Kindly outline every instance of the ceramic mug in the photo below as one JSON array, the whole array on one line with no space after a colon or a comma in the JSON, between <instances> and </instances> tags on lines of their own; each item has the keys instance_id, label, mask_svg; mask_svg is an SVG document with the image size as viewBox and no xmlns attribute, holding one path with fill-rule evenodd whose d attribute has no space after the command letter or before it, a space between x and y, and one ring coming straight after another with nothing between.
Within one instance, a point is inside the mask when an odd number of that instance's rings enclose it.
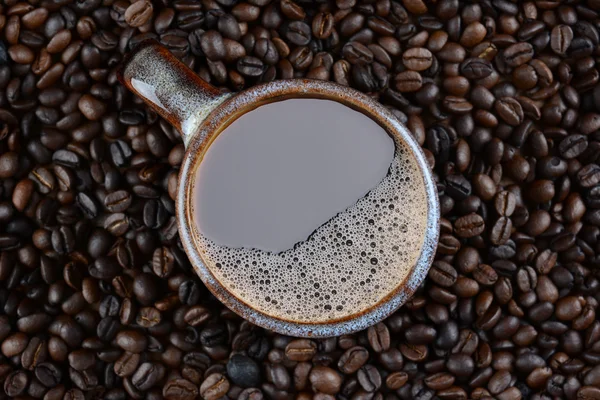
<instances>
[{"instance_id":1,"label":"ceramic mug","mask_svg":"<svg viewBox=\"0 0 600 400\"><path fill-rule=\"evenodd\" d=\"M429 167L420 147L411 134L390 111L369 97L353 89L330 82L303 79L281 80L257 85L238 93L223 93L205 82L161 45L153 40L141 44L128 55L118 71L119 80L177 129L181 134L186 150L179 174L176 205L176 210L180 239L193 267L208 289L223 303L238 314L259 326L284 334L301 337L327 337L345 334L364 329L387 317L408 300L426 276L433 259L438 240L440 214L436 186ZM191 211L190 194L194 172L202 162L203 156L214 140L226 127L246 113L266 104L294 98L331 100L360 112L374 121L399 143L403 144L414 161L423 180L422 189L426 205L425 223L422 233L422 244L417 251L409 272L390 292L367 307L338 319L301 321L288 319L273 315L266 309L256 309L242 296L233 292L216 277L214 269L205 261L195 239L195 228Z\"/></svg>"}]
</instances>

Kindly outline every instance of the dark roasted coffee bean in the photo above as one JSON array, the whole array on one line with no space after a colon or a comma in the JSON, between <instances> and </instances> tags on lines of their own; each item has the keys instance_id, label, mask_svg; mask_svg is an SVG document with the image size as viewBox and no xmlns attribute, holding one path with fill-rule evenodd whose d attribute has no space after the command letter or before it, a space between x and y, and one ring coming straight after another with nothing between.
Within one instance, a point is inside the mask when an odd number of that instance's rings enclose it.
<instances>
[{"instance_id":1,"label":"dark roasted coffee bean","mask_svg":"<svg viewBox=\"0 0 600 400\"><path fill-rule=\"evenodd\" d=\"M127 377L133 375L137 368L139 364L140 360L140 355L135 353L124 352L114 364L114 371L117 376L122 377Z\"/></svg>"},{"instance_id":2,"label":"dark roasted coffee bean","mask_svg":"<svg viewBox=\"0 0 600 400\"><path fill-rule=\"evenodd\" d=\"M285 353L287 358L293 361L310 361L317 351L317 345L313 341L300 339L291 342L286 346Z\"/></svg>"},{"instance_id":3,"label":"dark roasted coffee bean","mask_svg":"<svg viewBox=\"0 0 600 400\"><path fill-rule=\"evenodd\" d=\"M426 131L426 138L428 149L436 156L440 159L440 162L445 162L449 156L449 153L452 142L451 132L443 125L434 125Z\"/></svg>"},{"instance_id":4,"label":"dark roasted coffee bean","mask_svg":"<svg viewBox=\"0 0 600 400\"><path fill-rule=\"evenodd\" d=\"M40 364L35 368L34 372L36 377L40 382L43 385L49 388L54 387L61 382L62 378L62 371L54 364L50 362L45 362Z\"/></svg>"},{"instance_id":5,"label":"dark roasted coffee bean","mask_svg":"<svg viewBox=\"0 0 600 400\"><path fill-rule=\"evenodd\" d=\"M91 276L98 279L111 280L116 276L119 271L119 265L112 257L108 257L104 256L97 259L93 264L89 266L88 270Z\"/></svg>"},{"instance_id":6,"label":"dark roasted coffee bean","mask_svg":"<svg viewBox=\"0 0 600 400\"><path fill-rule=\"evenodd\" d=\"M67 150L57 150L53 155L52 159L55 163L66 167L79 168L82 162L80 157L77 153Z\"/></svg>"},{"instance_id":7,"label":"dark roasted coffee bean","mask_svg":"<svg viewBox=\"0 0 600 400\"><path fill-rule=\"evenodd\" d=\"M107 209L112 212L117 213L126 211L132 203L132 197L130 193L124 190L119 190L114 192L107 195L104 199L104 204Z\"/></svg>"},{"instance_id":8,"label":"dark roasted coffee bean","mask_svg":"<svg viewBox=\"0 0 600 400\"><path fill-rule=\"evenodd\" d=\"M525 63L531 60L534 54L534 50L532 45L528 43L524 42L520 42L512 45L505 49L503 55L503 59L506 64L511 67L516 67Z\"/></svg>"},{"instance_id":9,"label":"dark roasted coffee bean","mask_svg":"<svg viewBox=\"0 0 600 400\"><path fill-rule=\"evenodd\" d=\"M325 12L320 12L315 15L312 21L312 34L318 39L327 39L331 35L335 22L334 17L331 13Z\"/></svg>"},{"instance_id":10,"label":"dark roasted coffee bean","mask_svg":"<svg viewBox=\"0 0 600 400\"><path fill-rule=\"evenodd\" d=\"M307 45L310 41L312 36L311 31L311 27L305 23L301 21L293 21L285 26L283 34L290 42L296 45Z\"/></svg>"},{"instance_id":11,"label":"dark roasted coffee bean","mask_svg":"<svg viewBox=\"0 0 600 400\"><path fill-rule=\"evenodd\" d=\"M577 172L577 178L579 183L582 187L587 188L594 186L600 182L600 167L596 164L588 164Z\"/></svg>"},{"instance_id":12,"label":"dark roasted coffee bean","mask_svg":"<svg viewBox=\"0 0 600 400\"><path fill-rule=\"evenodd\" d=\"M163 388L162 395L167 399L171 399L192 400L198 397L198 386L185 379L174 379L168 381ZM242 396L240 393L240 397Z\"/></svg>"},{"instance_id":13,"label":"dark roasted coffee bean","mask_svg":"<svg viewBox=\"0 0 600 400\"><path fill-rule=\"evenodd\" d=\"M382 379L376 367L372 365L366 365L358 371L357 376L359 382L362 388L367 392L374 392L380 388L382 383Z\"/></svg>"},{"instance_id":14,"label":"dark roasted coffee bean","mask_svg":"<svg viewBox=\"0 0 600 400\"><path fill-rule=\"evenodd\" d=\"M588 38L584 37L577 37L572 40L570 45L567 50L567 54L571 57L575 59L580 59L590 55L593 51L593 45L592 41Z\"/></svg>"},{"instance_id":15,"label":"dark roasted coffee bean","mask_svg":"<svg viewBox=\"0 0 600 400\"><path fill-rule=\"evenodd\" d=\"M104 224L104 228L114 236L121 236L125 234L129 228L129 222L125 214L121 213L116 213L111 215L105 220Z\"/></svg>"},{"instance_id":16,"label":"dark roasted coffee bean","mask_svg":"<svg viewBox=\"0 0 600 400\"><path fill-rule=\"evenodd\" d=\"M243 387L257 387L260 381L260 369L256 362L249 357L240 354L236 354L231 357L227 363L227 374L234 384Z\"/></svg>"},{"instance_id":17,"label":"dark roasted coffee bean","mask_svg":"<svg viewBox=\"0 0 600 400\"><path fill-rule=\"evenodd\" d=\"M241 74L246 76L253 77L259 76L263 73L264 67L263 62L257 58L249 56L245 56L247 57L240 58L237 63L237 69Z\"/></svg>"},{"instance_id":18,"label":"dark roasted coffee bean","mask_svg":"<svg viewBox=\"0 0 600 400\"><path fill-rule=\"evenodd\" d=\"M465 238L477 236L483 232L485 228L485 223L482 217L474 213L472 213L465 216L461 217L455 221L455 231L458 236Z\"/></svg>"},{"instance_id":19,"label":"dark roasted coffee bean","mask_svg":"<svg viewBox=\"0 0 600 400\"><path fill-rule=\"evenodd\" d=\"M67 254L75 249L75 241L76 239L72 230L67 226L61 226L61 227L53 231L51 236L52 246L55 251L60 254Z\"/></svg>"},{"instance_id":20,"label":"dark roasted coffee bean","mask_svg":"<svg viewBox=\"0 0 600 400\"><path fill-rule=\"evenodd\" d=\"M201 291L200 293L200 288L197 282L193 280L188 280L184 282L179 286L179 295L180 301L184 304L191 305L196 304L200 299Z\"/></svg>"},{"instance_id":21,"label":"dark roasted coffee bean","mask_svg":"<svg viewBox=\"0 0 600 400\"><path fill-rule=\"evenodd\" d=\"M132 384L140 391L145 391L149 389L155 385L159 380L161 380L165 373L164 367L160 364L154 364L149 362L145 362L140 365L134 374L131 379Z\"/></svg>"},{"instance_id":22,"label":"dark roasted coffee bean","mask_svg":"<svg viewBox=\"0 0 600 400\"><path fill-rule=\"evenodd\" d=\"M358 42L351 42L344 46L342 51L345 59L349 61L352 64L368 64L373 62L373 54L371 50L364 45Z\"/></svg>"},{"instance_id":23,"label":"dark roasted coffee bean","mask_svg":"<svg viewBox=\"0 0 600 400\"><path fill-rule=\"evenodd\" d=\"M98 207L96 204L96 200L91 196L84 192L80 192L76 198L76 203L83 213L87 218L95 218L98 214Z\"/></svg>"},{"instance_id":24,"label":"dark roasted coffee bean","mask_svg":"<svg viewBox=\"0 0 600 400\"><path fill-rule=\"evenodd\" d=\"M441 286L448 287L452 286L456 281L457 277L457 273L455 269L449 264L445 262L441 261L437 261L433 263L433 264L429 272L429 276L432 281Z\"/></svg>"},{"instance_id":25,"label":"dark roasted coffee bean","mask_svg":"<svg viewBox=\"0 0 600 400\"><path fill-rule=\"evenodd\" d=\"M338 364L338 368L343 372L347 374L351 374L355 372L360 368L367 362L369 355L368 351L364 348L359 346L355 346L347 350L340 358Z\"/></svg>"},{"instance_id":26,"label":"dark roasted coffee bean","mask_svg":"<svg viewBox=\"0 0 600 400\"><path fill-rule=\"evenodd\" d=\"M513 126L517 126L523 121L524 115L522 108L519 102L513 98L509 97L504 97L497 100L494 107L500 118L508 124Z\"/></svg>"},{"instance_id":27,"label":"dark roasted coffee bean","mask_svg":"<svg viewBox=\"0 0 600 400\"><path fill-rule=\"evenodd\" d=\"M557 25L552 29L551 36L551 47L554 52L561 55L565 54L569 48L573 39L573 32L570 26L566 25Z\"/></svg>"},{"instance_id":28,"label":"dark roasted coffee bean","mask_svg":"<svg viewBox=\"0 0 600 400\"><path fill-rule=\"evenodd\" d=\"M462 200L471 194L471 184L461 175L451 175L446 178L446 191L449 195L457 200Z\"/></svg>"},{"instance_id":29,"label":"dark roasted coffee bean","mask_svg":"<svg viewBox=\"0 0 600 400\"><path fill-rule=\"evenodd\" d=\"M485 78L491 75L493 71L493 68L490 62L484 59L478 58L469 58L460 64L460 72L468 79L476 80Z\"/></svg>"},{"instance_id":30,"label":"dark roasted coffee bean","mask_svg":"<svg viewBox=\"0 0 600 400\"><path fill-rule=\"evenodd\" d=\"M14 398L24 393L26 389L29 382L29 378L27 374L23 371L16 371L9 374L6 378L4 382L4 392L9 396Z\"/></svg>"},{"instance_id":31,"label":"dark roasted coffee bean","mask_svg":"<svg viewBox=\"0 0 600 400\"><path fill-rule=\"evenodd\" d=\"M311 369L309 380L313 390L323 393L333 395L339 392L342 383L342 379L336 371L330 368L323 366L316 366Z\"/></svg>"},{"instance_id":32,"label":"dark roasted coffee bean","mask_svg":"<svg viewBox=\"0 0 600 400\"><path fill-rule=\"evenodd\" d=\"M390 346L390 336L389 331L386 325L382 323L379 323L371 327L367 330L369 344L370 344L374 351L379 353L388 350Z\"/></svg>"},{"instance_id":33,"label":"dark roasted coffee bean","mask_svg":"<svg viewBox=\"0 0 600 400\"><path fill-rule=\"evenodd\" d=\"M398 91L403 93L408 92L415 92L419 90L422 86L423 82L422 76L418 72L412 71L406 71L398 74L395 78L395 86Z\"/></svg>"},{"instance_id":34,"label":"dark roasted coffee bean","mask_svg":"<svg viewBox=\"0 0 600 400\"><path fill-rule=\"evenodd\" d=\"M132 155L132 151L130 147L125 141L117 140L110 145L110 152L113 163L118 167L124 167L128 165Z\"/></svg>"}]
</instances>

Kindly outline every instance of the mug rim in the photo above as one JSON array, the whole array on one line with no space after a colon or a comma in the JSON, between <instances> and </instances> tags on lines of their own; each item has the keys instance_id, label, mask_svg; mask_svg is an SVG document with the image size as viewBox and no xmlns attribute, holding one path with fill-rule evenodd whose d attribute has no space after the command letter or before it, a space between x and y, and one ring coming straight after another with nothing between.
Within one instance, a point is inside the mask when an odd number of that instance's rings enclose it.
<instances>
[{"instance_id":1,"label":"mug rim","mask_svg":"<svg viewBox=\"0 0 600 400\"><path fill-rule=\"evenodd\" d=\"M179 174L177 189L176 212L180 237L186 253L196 273L201 279L210 292L231 310L254 324L279 333L299 337L330 337L359 331L377 323L393 313L412 296L426 276L434 257L439 237L440 213L437 189L432 174L422 149L405 126L386 108L366 95L353 89L330 82L305 79L292 79L275 81L254 86L241 92L233 94L211 112L189 140ZM391 130L409 148L424 180L428 213L424 238L420 253L405 280L384 298L368 309L340 320L315 323L289 321L268 315L251 307L224 287L205 264L194 242L192 231L192 217L187 206L188 192L192 183L193 169L197 163L197 154L209 146L214 135L223 125L227 126L234 120L251 110L266 104L292 98L318 98L336 101L352 108L368 116L390 133Z\"/></svg>"}]
</instances>

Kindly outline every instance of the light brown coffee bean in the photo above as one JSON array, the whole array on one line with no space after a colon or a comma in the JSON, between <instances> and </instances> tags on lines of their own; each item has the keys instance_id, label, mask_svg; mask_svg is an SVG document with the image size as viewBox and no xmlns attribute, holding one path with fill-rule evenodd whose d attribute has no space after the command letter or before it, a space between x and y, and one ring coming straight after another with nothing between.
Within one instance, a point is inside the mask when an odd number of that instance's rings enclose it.
<instances>
[{"instance_id":1,"label":"light brown coffee bean","mask_svg":"<svg viewBox=\"0 0 600 400\"><path fill-rule=\"evenodd\" d=\"M299 339L291 341L286 347L285 350L285 354L288 359L292 361L308 361L313 358L317 351L317 344L313 341L306 339Z\"/></svg>"},{"instance_id":2,"label":"light brown coffee bean","mask_svg":"<svg viewBox=\"0 0 600 400\"><path fill-rule=\"evenodd\" d=\"M470 238L479 235L484 232L485 226L485 222L481 216L474 213L472 213L461 217L456 220L454 224L454 228L457 235L463 238Z\"/></svg>"},{"instance_id":3,"label":"light brown coffee bean","mask_svg":"<svg viewBox=\"0 0 600 400\"><path fill-rule=\"evenodd\" d=\"M403 54L402 57L403 64L410 70L415 71L423 71L427 69L431 66L433 61L433 57L431 53L428 49L419 47L407 49Z\"/></svg>"},{"instance_id":4,"label":"light brown coffee bean","mask_svg":"<svg viewBox=\"0 0 600 400\"><path fill-rule=\"evenodd\" d=\"M63 29L54 35L47 45L46 48L49 54L56 54L61 52L71 43L72 37L71 31L67 29Z\"/></svg>"},{"instance_id":5,"label":"light brown coffee bean","mask_svg":"<svg viewBox=\"0 0 600 400\"><path fill-rule=\"evenodd\" d=\"M153 6L151 2L147 0L139 0L132 3L126 10L124 16L126 22L129 26L134 27L140 27L147 23L151 19L153 12Z\"/></svg>"},{"instance_id":6,"label":"light brown coffee bean","mask_svg":"<svg viewBox=\"0 0 600 400\"><path fill-rule=\"evenodd\" d=\"M226 394L230 387L230 383L225 376L219 373L213 373L204 380L200 386L199 392L201 397L207 400L215 400L222 397Z\"/></svg>"},{"instance_id":7,"label":"light brown coffee bean","mask_svg":"<svg viewBox=\"0 0 600 400\"><path fill-rule=\"evenodd\" d=\"M395 80L395 86L398 91L403 93L408 92L414 92L418 90L422 87L423 81L422 76L418 72L414 71L405 71L396 75Z\"/></svg>"},{"instance_id":8,"label":"light brown coffee bean","mask_svg":"<svg viewBox=\"0 0 600 400\"><path fill-rule=\"evenodd\" d=\"M34 61L35 57L35 53L31 49L26 46L22 44L14 44L8 48L8 53L10 57L15 63L20 64L30 64Z\"/></svg>"}]
</instances>

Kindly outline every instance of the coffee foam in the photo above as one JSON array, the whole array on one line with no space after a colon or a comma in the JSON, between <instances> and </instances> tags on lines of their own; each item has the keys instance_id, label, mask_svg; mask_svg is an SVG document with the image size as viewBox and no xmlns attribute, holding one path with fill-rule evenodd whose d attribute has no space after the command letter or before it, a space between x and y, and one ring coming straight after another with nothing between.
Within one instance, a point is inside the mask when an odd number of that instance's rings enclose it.
<instances>
[{"instance_id":1,"label":"coffee foam","mask_svg":"<svg viewBox=\"0 0 600 400\"><path fill-rule=\"evenodd\" d=\"M427 227L427 203L425 185L419 169L407 146L395 137L396 148L389 172L377 186L355 204L320 226L307 240L297 244L293 249L278 253L252 249L221 246L196 232L196 244L204 262L216 279L234 296L256 310L279 319L297 322L322 323L345 319L367 311L393 293L406 279L412 270L420 253Z\"/></svg>"}]
</instances>

